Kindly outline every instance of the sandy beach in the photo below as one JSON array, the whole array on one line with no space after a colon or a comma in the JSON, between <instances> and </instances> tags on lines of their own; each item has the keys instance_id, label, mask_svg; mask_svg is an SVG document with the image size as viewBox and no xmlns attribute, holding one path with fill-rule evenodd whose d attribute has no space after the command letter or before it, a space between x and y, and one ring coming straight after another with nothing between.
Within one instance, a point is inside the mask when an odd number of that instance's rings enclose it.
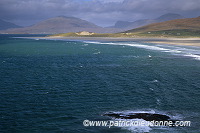
<instances>
[{"instance_id":1,"label":"sandy beach","mask_svg":"<svg viewBox=\"0 0 200 133\"><path fill-rule=\"evenodd\" d=\"M77 40L94 41L123 41L121 42L126 41L131 41L140 42L149 43L160 44L164 44L181 45L198 46L200 46L200 38L122 38L106 37L40 37L40 39L51 39L66 40L64 39L71 40Z\"/></svg>"}]
</instances>

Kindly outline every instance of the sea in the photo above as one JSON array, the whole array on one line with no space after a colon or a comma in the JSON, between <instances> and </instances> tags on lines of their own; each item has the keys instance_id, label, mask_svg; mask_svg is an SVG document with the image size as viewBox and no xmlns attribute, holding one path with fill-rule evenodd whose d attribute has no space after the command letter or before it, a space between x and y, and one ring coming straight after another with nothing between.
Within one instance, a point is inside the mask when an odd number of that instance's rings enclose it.
<instances>
[{"instance_id":1,"label":"sea","mask_svg":"<svg viewBox=\"0 0 200 133\"><path fill-rule=\"evenodd\" d=\"M138 41L113 41L103 41L67 40L31 38L23 38L26 37L38 37L43 35L0 35L0 132L3 133L170 133L195 133L200 132L200 47L175 45L142 43ZM163 126L159 127L143 126L128 127L118 126L109 127L105 126L83 126L85 120L92 121L110 121L115 119L103 115L108 112L129 113L153 113L167 115L174 119L182 121L191 121L190 126L179 126L175 127Z\"/></svg>"}]
</instances>

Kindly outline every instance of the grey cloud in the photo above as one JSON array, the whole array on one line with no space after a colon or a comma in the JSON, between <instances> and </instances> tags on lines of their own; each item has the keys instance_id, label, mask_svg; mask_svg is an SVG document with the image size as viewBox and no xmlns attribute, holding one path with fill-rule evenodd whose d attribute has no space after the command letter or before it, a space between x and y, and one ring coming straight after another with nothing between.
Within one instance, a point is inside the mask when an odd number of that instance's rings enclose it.
<instances>
[{"instance_id":1,"label":"grey cloud","mask_svg":"<svg viewBox=\"0 0 200 133\"><path fill-rule=\"evenodd\" d=\"M178 13L187 17L195 17L199 15L200 7L200 1L198 0L138 0L58 0L0 0L0 18L3 19L18 23L23 25L32 24L41 20L61 15L78 17L95 23L99 25L108 26L106 25L111 25L115 22L119 20L132 21L139 19L148 18L154 18L166 13L172 12L173 13Z\"/></svg>"}]
</instances>

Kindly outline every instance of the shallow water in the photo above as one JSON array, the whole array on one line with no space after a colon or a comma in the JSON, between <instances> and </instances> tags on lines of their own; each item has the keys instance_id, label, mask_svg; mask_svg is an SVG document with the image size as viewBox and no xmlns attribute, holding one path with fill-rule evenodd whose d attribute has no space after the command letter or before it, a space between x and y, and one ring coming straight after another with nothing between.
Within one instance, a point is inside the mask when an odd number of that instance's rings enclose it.
<instances>
[{"instance_id":1,"label":"shallow water","mask_svg":"<svg viewBox=\"0 0 200 133\"><path fill-rule=\"evenodd\" d=\"M187 132L199 132L200 123L200 107L199 103L200 99L200 72L199 47L164 45L155 45L146 43L132 42L105 42L46 40L15 38L12 37L19 37L19 35L0 35L0 61L1 65L0 70L0 102L1 100L0 109L0 132L63 132L70 133L85 132L90 133L94 132L98 133L103 132L115 133L134 132L142 132L147 131L151 133L164 132L175 132L180 133ZM135 128L111 127L113 128L103 127L84 127L82 123L84 119L93 120L110 120L110 118L101 115L109 111L122 112L152 112L169 115L169 116L183 120L191 121L191 127L169 127L157 128L153 127Z\"/></svg>"}]
</instances>

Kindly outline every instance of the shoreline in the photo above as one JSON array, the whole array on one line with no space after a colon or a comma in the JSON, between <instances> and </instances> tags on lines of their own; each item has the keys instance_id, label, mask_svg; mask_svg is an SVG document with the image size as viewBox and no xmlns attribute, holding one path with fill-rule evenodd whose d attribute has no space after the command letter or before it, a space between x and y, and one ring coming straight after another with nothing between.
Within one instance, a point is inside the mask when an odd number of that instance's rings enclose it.
<instances>
[{"instance_id":1,"label":"shoreline","mask_svg":"<svg viewBox=\"0 0 200 133\"><path fill-rule=\"evenodd\" d=\"M200 48L200 38L147 38L149 37L145 38L146 37L140 38L122 38L106 37L26 37L29 38L46 39L48 39L52 40L50 39L65 40L70 40L74 41L78 40L83 41L118 41L123 42L128 41L132 41L145 43L162 44L180 45L189 46L199 46Z\"/></svg>"}]
</instances>

